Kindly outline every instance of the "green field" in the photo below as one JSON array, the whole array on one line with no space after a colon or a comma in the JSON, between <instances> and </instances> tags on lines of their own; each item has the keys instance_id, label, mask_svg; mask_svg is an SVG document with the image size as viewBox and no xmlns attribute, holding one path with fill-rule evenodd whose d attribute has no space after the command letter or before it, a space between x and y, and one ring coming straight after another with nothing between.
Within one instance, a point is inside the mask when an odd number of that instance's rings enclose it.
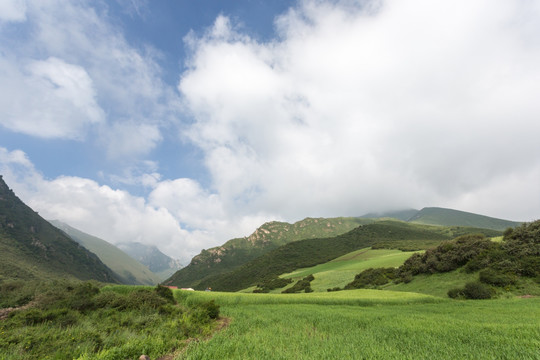
<instances>
[{"instance_id":1,"label":"green field","mask_svg":"<svg viewBox=\"0 0 540 360\"><path fill-rule=\"evenodd\" d=\"M368 268L389 267L398 267L415 252L405 252L398 250L376 249L365 248L347 254L329 262L312 267L300 269L290 273L282 275L281 277L298 280L312 273L316 279L311 282L311 287L315 292L322 291L327 291L328 288L338 287L342 288L350 282L354 280L355 275ZM275 291L280 292L281 288Z\"/></svg>"},{"instance_id":2,"label":"green field","mask_svg":"<svg viewBox=\"0 0 540 360\"><path fill-rule=\"evenodd\" d=\"M214 335L211 340L200 342L192 342L178 359L540 359L540 325L540 298L522 299L518 298L483 301L462 301L450 300L418 294L376 290L354 290L328 293L293 294L289 295L188 292L177 291L175 295L187 303L213 299L221 306L221 314L231 318L230 326Z\"/></svg>"}]
</instances>

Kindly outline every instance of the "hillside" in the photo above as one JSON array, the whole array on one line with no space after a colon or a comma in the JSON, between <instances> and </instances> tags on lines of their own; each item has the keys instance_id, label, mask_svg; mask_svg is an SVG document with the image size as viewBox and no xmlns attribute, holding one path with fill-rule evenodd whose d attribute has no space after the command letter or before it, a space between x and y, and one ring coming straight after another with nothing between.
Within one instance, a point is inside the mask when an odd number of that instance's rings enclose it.
<instances>
[{"instance_id":1,"label":"hillside","mask_svg":"<svg viewBox=\"0 0 540 360\"><path fill-rule=\"evenodd\" d=\"M466 226L503 231L508 228L515 227L522 223L518 222L510 221L462 211L436 207L427 207L422 209L408 219L406 220L409 222L432 225L451 226Z\"/></svg>"},{"instance_id":2,"label":"hillside","mask_svg":"<svg viewBox=\"0 0 540 360\"><path fill-rule=\"evenodd\" d=\"M182 268L182 264L177 260L170 257L162 253L157 247L136 242L132 242L128 243L122 243L117 245L119 248L131 257L147 267L155 274L159 281L163 281Z\"/></svg>"},{"instance_id":3,"label":"hillside","mask_svg":"<svg viewBox=\"0 0 540 360\"><path fill-rule=\"evenodd\" d=\"M406 242L413 243L420 248L425 248L446 240L450 240L462 232L462 228L453 228L411 224L399 221L386 220L361 226L341 235L335 237L308 239L289 243L271 251L227 273L209 276L194 284L195 289L203 289L207 287L222 291L237 291L297 269L324 263L355 250L380 244L387 244L395 243L398 247ZM171 279L167 283L173 285L185 286Z\"/></svg>"},{"instance_id":4,"label":"hillside","mask_svg":"<svg viewBox=\"0 0 540 360\"><path fill-rule=\"evenodd\" d=\"M106 241L83 232L57 220L54 220L49 222L64 232L74 240L99 257L102 262L112 270L120 281L125 284L138 285L155 285L161 280L148 268L131 257L115 246Z\"/></svg>"},{"instance_id":5,"label":"hillside","mask_svg":"<svg viewBox=\"0 0 540 360\"><path fill-rule=\"evenodd\" d=\"M339 217L327 219L319 218L307 218L292 224L281 222L270 222L264 224L248 237L232 239L221 246L201 251L201 253L193 258L190 264L177 272L165 282L168 284L177 284L183 287L193 287L198 285L204 277L226 273L270 251L288 243L311 238L332 237L349 231L361 225L372 222L372 220L356 218Z\"/></svg>"},{"instance_id":6,"label":"hillside","mask_svg":"<svg viewBox=\"0 0 540 360\"><path fill-rule=\"evenodd\" d=\"M42 279L75 278L83 280L92 279L105 282L118 282L112 271L101 262L98 257L70 238L64 233L49 223L21 201L8 187L0 175L0 279L16 278L25 280L32 279Z\"/></svg>"}]
</instances>

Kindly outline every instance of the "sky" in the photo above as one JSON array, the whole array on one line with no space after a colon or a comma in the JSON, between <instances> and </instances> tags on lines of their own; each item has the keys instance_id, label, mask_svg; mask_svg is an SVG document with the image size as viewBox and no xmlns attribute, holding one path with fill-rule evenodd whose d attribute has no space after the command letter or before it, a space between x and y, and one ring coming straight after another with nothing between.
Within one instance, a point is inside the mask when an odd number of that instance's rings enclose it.
<instances>
[{"instance_id":1,"label":"sky","mask_svg":"<svg viewBox=\"0 0 540 360\"><path fill-rule=\"evenodd\" d=\"M154 246L187 264L196 253L236 237L247 236L265 222L275 220L293 222L308 217L360 216L366 213L433 206L446 207L510 220L531 221L540 217L540 2L531 0L406 0L270 0L165 0L159 1L141 0L1 0L0 5L0 174L18 196L46 219L56 219L113 243L135 241Z\"/></svg>"}]
</instances>

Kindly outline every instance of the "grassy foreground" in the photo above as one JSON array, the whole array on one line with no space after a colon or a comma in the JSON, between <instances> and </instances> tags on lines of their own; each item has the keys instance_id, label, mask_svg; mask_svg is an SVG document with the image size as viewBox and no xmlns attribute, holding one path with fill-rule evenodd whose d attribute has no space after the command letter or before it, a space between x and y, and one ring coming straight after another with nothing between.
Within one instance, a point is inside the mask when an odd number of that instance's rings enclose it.
<instances>
[{"instance_id":1,"label":"grassy foreground","mask_svg":"<svg viewBox=\"0 0 540 360\"><path fill-rule=\"evenodd\" d=\"M221 314L231 318L230 327L216 334L208 342L192 343L178 359L540 359L540 325L540 298L519 298L481 301L464 301L448 300L419 294L374 290L354 290L331 293L294 294L290 295L188 292L176 291L175 296L189 304L214 299L221 307Z\"/></svg>"}]
</instances>

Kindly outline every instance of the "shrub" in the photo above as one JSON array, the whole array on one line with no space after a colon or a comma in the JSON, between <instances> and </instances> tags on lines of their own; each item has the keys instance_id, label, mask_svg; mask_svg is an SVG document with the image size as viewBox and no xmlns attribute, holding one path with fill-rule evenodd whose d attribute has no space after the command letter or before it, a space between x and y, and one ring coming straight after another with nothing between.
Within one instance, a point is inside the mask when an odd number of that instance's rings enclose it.
<instances>
[{"instance_id":1,"label":"shrub","mask_svg":"<svg viewBox=\"0 0 540 360\"><path fill-rule=\"evenodd\" d=\"M461 288L455 288L448 290L447 294L448 296L448 297L456 299L459 298L463 298L464 296L463 289Z\"/></svg>"},{"instance_id":2,"label":"shrub","mask_svg":"<svg viewBox=\"0 0 540 360\"><path fill-rule=\"evenodd\" d=\"M493 269L489 268L489 269L484 270L479 273L479 280L484 283L500 287L504 287L510 285L515 284L516 280L516 277L509 274L500 273Z\"/></svg>"},{"instance_id":3,"label":"shrub","mask_svg":"<svg viewBox=\"0 0 540 360\"><path fill-rule=\"evenodd\" d=\"M446 272L454 270L462 266L480 254L492 248L496 245L488 239L483 234L473 234L461 236L451 241L444 242L435 248L427 250L424 254L414 254L399 268L399 272L401 279L406 274L416 275L422 273L429 273Z\"/></svg>"},{"instance_id":4,"label":"shrub","mask_svg":"<svg viewBox=\"0 0 540 360\"><path fill-rule=\"evenodd\" d=\"M220 305L216 304L214 300L212 300L201 304L200 306L206 313L210 319L216 319L219 317L220 311Z\"/></svg>"},{"instance_id":5,"label":"shrub","mask_svg":"<svg viewBox=\"0 0 540 360\"><path fill-rule=\"evenodd\" d=\"M329 288L328 287L327 292L339 291L344 290L339 287L335 287L333 288Z\"/></svg>"},{"instance_id":6,"label":"shrub","mask_svg":"<svg viewBox=\"0 0 540 360\"><path fill-rule=\"evenodd\" d=\"M171 289L167 287L158 284L155 288L154 290L157 294L168 302L172 304L175 304L176 302L174 298L174 295Z\"/></svg>"},{"instance_id":7,"label":"shrub","mask_svg":"<svg viewBox=\"0 0 540 360\"><path fill-rule=\"evenodd\" d=\"M352 289L361 288L374 287L386 284L396 277L396 268L369 268L356 275L354 280L350 283L345 286L345 289Z\"/></svg>"},{"instance_id":8,"label":"shrub","mask_svg":"<svg viewBox=\"0 0 540 360\"><path fill-rule=\"evenodd\" d=\"M492 295L491 291L489 287L479 282L470 282L464 286L463 293L466 299L490 299Z\"/></svg>"},{"instance_id":9,"label":"shrub","mask_svg":"<svg viewBox=\"0 0 540 360\"><path fill-rule=\"evenodd\" d=\"M310 274L297 282L296 284L289 288L282 291L282 293L297 293L303 291L307 293L313 291L310 286L310 282L314 280L314 276Z\"/></svg>"},{"instance_id":10,"label":"shrub","mask_svg":"<svg viewBox=\"0 0 540 360\"><path fill-rule=\"evenodd\" d=\"M145 309L157 309L168 302L156 293L156 292L145 289L140 289L133 292L126 297L126 309L136 309L140 310Z\"/></svg>"}]
</instances>

